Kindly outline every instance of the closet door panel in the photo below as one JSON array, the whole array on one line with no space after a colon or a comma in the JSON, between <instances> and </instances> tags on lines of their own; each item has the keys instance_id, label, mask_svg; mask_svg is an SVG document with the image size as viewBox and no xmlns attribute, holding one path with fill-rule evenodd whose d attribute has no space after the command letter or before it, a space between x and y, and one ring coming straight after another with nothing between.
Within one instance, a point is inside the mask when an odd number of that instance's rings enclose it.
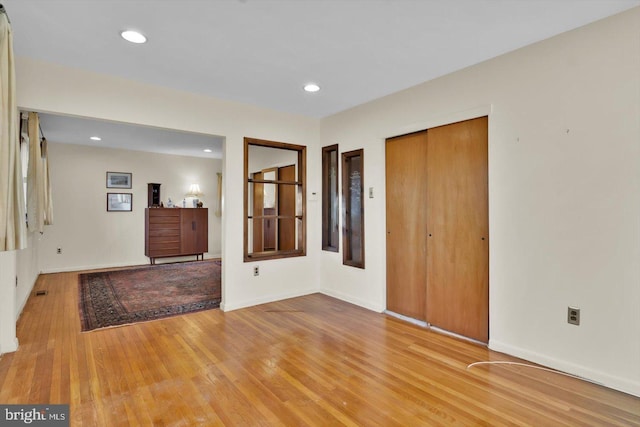
<instances>
[{"instance_id":1,"label":"closet door panel","mask_svg":"<svg viewBox=\"0 0 640 427\"><path fill-rule=\"evenodd\" d=\"M488 184L487 180L488 166L488 146L487 117L481 118L430 129L428 133L428 145L427 180L429 184L427 258L427 321L433 325L479 341L487 342L489 337L489 297Z\"/></svg>"},{"instance_id":2,"label":"closet door panel","mask_svg":"<svg viewBox=\"0 0 640 427\"><path fill-rule=\"evenodd\" d=\"M426 276L426 214L427 180L426 174L427 136L426 131L386 140L386 224L387 280L387 309L396 313L420 320L425 320Z\"/></svg>"},{"instance_id":3,"label":"closet door panel","mask_svg":"<svg viewBox=\"0 0 640 427\"><path fill-rule=\"evenodd\" d=\"M488 144L487 117L429 129L428 134L427 180L428 184L427 209L428 227L427 250L427 321L434 326L484 342L488 342Z\"/></svg>"}]
</instances>

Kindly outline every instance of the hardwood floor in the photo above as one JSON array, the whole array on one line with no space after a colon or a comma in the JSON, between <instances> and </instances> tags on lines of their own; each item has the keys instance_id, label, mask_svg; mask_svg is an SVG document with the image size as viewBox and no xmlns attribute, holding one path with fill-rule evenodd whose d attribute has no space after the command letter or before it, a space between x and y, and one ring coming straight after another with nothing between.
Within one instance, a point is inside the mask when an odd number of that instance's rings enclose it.
<instances>
[{"instance_id":1,"label":"hardwood floor","mask_svg":"<svg viewBox=\"0 0 640 427\"><path fill-rule=\"evenodd\" d=\"M563 375L520 366L482 365L466 369L473 362L491 360L519 361L474 344L461 341L318 294L226 313L210 310L146 323L81 333L78 314L77 273L42 274L33 290L48 290L47 296L31 296L18 323L19 350L0 358L0 402L4 404L70 403L72 425L103 426L134 425L181 426L211 425L266 426L319 425L323 426L510 425L640 425L640 399Z\"/></svg>"}]
</instances>

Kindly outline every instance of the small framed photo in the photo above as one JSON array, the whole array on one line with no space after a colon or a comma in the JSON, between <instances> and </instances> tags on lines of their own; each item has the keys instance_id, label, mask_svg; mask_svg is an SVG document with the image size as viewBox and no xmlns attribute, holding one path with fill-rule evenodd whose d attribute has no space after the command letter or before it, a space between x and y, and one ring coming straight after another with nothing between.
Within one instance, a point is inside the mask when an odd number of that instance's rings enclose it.
<instances>
[{"instance_id":1,"label":"small framed photo","mask_svg":"<svg viewBox=\"0 0 640 427\"><path fill-rule=\"evenodd\" d=\"M106 172L106 188L115 188L132 189L132 173L114 172Z\"/></svg>"},{"instance_id":2,"label":"small framed photo","mask_svg":"<svg viewBox=\"0 0 640 427\"><path fill-rule=\"evenodd\" d=\"M132 211L132 193L107 193L107 211L113 211L128 212Z\"/></svg>"}]
</instances>

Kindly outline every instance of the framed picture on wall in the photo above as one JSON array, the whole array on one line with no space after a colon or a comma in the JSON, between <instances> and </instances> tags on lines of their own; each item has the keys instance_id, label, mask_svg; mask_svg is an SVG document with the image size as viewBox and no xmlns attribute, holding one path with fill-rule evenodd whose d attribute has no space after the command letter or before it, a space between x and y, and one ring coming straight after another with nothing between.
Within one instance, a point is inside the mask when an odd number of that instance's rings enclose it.
<instances>
[{"instance_id":1,"label":"framed picture on wall","mask_svg":"<svg viewBox=\"0 0 640 427\"><path fill-rule=\"evenodd\" d=\"M132 188L132 173L114 172L106 172L106 188L121 188L128 189Z\"/></svg>"},{"instance_id":2,"label":"framed picture on wall","mask_svg":"<svg viewBox=\"0 0 640 427\"><path fill-rule=\"evenodd\" d=\"M128 212L132 211L132 193L107 193L107 211L113 211Z\"/></svg>"}]
</instances>

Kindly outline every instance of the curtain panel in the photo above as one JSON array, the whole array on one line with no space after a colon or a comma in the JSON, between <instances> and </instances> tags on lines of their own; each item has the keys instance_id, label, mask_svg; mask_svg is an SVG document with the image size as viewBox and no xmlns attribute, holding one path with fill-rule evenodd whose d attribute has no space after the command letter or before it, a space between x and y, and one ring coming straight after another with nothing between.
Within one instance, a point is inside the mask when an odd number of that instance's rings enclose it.
<instances>
[{"instance_id":1,"label":"curtain panel","mask_svg":"<svg viewBox=\"0 0 640 427\"><path fill-rule=\"evenodd\" d=\"M27 225L29 232L35 232L44 233L44 225L52 224L52 210L51 191L49 179L49 167L47 157L47 140L40 135L40 126L38 113L33 112L28 112L29 158L27 176Z\"/></svg>"},{"instance_id":2,"label":"curtain panel","mask_svg":"<svg viewBox=\"0 0 640 427\"><path fill-rule=\"evenodd\" d=\"M43 137L41 144L41 155L43 167L43 177L44 199L43 220L45 225L53 225L53 206L51 184L49 175L50 173L50 166L48 158L48 141Z\"/></svg>"},{"instance_id":3,"label":"curtain panel","mask_svg":"<svg viewBox=\"0 0 640 427\"><path fill-rule=\"evenodd\" d=\"M15 68L13 50L13 38L10 24L4 9L0 5L0 251L6 251L22 249L26 247L26 233L24 203L22 170L20 158L20 144L18 134L19 115L16 102L15 85Z\"/></svg>"}]
</instances>

